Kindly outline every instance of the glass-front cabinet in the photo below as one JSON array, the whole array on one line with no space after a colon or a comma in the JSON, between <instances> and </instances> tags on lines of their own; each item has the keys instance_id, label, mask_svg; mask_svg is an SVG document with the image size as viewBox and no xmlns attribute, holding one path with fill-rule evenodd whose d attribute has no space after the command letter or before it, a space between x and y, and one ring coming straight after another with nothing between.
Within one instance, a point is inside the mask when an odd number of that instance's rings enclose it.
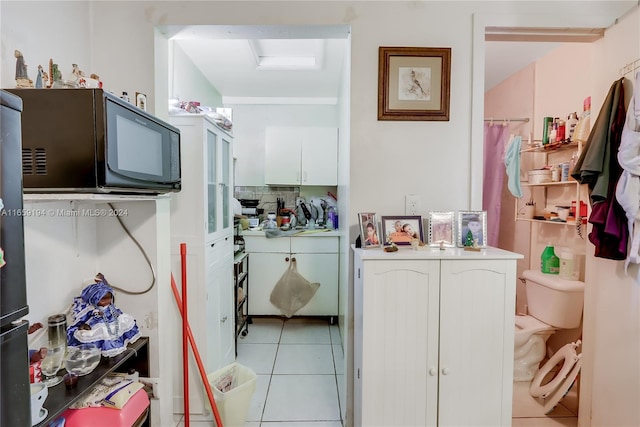
<instances>
[{"instance_id":1,"label":"glass-front cabinet","mask_svg":"<svg viewBox=\"0 0 640 427\"><path fill-rule=\"evenodd\" d=\"M181 162L182 190L174 196L172 206L172 218L180 218L172 223L172 235L185 240L192 240L201 245L232 234L232 214L231 197L233 136L216 125L212 119L205 115L187 115L171 116L169 121L181 131Z\"/></svg>"},{"instance_id":2,"label":"glass-front cabinet","mask_svg":"<svg viewBox=\"0 0 640 427\"><path fill-rule=\"evenodd\" d=\"M207 228L206 243L224 235L228 235L231 231L232 224L231 219L232 215L230 202L231 194L232 137L216 125L207 121L206 132L206 172L207 200L206 206Z\"/></svg>"},{"instance_id":3,"label":"glass-front cabinet","mask_svg":"<svg viewBox=\"0 0 640 427\"><path fill-rule=\"evenodd\" d=\"M214 372L233 361L235 354L233 261L234 246L231 198L233 137L215 124L209 116L198 114L169 116L169 121L180 130L182 191L171 195L171 206L172 273L177 279L182 271L181 259L182 243L186 243L187 261L189 320L196 343L201 343L200 354L207 372ZM201 414L207 412L200 380L197 376L198 368L191 359L189 370L190 413ZM172 377L175 402L182 402L183 384L183 371L177 364ZM180 348L174 348L173 359L180 360ZM174 413L184 409L174 406Z\"/></svg>"},{"instance_id":4,"label":"glass-front cabinet","mask_svg":"<svg viewBox=\"0 0 640 427\"><path fill-rule=\"evenodd\" d=\"M217 165L217 142L218 136L208 128L207 130L207 203L206 207L207 211L207 231L209 235L213 234L217 231L218 218L216 214L217 202L218 179L217 174L218 170Z\"/></svg>"}]
</instances>

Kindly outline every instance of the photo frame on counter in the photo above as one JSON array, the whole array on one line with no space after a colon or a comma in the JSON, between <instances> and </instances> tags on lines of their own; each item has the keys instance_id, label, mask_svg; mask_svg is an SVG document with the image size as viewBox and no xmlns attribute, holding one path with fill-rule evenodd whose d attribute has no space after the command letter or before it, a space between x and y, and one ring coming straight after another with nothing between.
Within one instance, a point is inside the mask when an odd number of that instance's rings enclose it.
<instances>
[{"instance_id":1,"label":"photo frame on counter","mask_svg":"<svg viewBox=\"0 0 640 427\"><path fill-rule=\"evenodd\" d=\"M456 247L455 232L455 211L434 211L429 213L428 238L428 246L449 247Z\"/></svg>"},{"instance_id":2,"label":"photo frame on counter","mask_svg":"<svg viewBox=\"0 0 640 427\"><path fill-rule=\"evenodd\" d=\"M378 231L378 222L376 213L360 213L358 214L360 229L360 233L362 241L362 248L366 249L368 248L381 247L381 242L380 235Z\"/></svg>"},{"instance_id":3,"label":"photo frame on counter","mask_svg":"<svg viewBox=\"0 0 640 427\"><path fill-rule=\"evenodd\" d=\"M136 92L135 97L135 105L139 108L145 111L147 110L146 105L147 107L147 98L145 94L138 92Z\"/></svg>"},{"instance_id":4,"label":"photo frame on counter","mask_svg":"<svg viewBox=\"0 0 640 427\"><path fill-rule=\"evenodd\" d=\"M458 229L457 246L460 247L471 246L475 243L476 247L484 248L487 247L487 211L458 211Z\"/></svg>"},{"instance_id":5,"label":"photo frame on counter","mask_svg":"<svg viewBox=\"0 0 640 427\"><path fill-rule=\"evenodd\" d=\"M419 239L420 241L424 241L423 229L421 216L381 216L382 234L385 242L392 242L398 245L410 245L411 239Z\"/></svg>"},{"instance_id":6,"label":"photo frame on counter","mask_svg":"<svg viewBox=\"0 0 640 427\"><path fill-rule=\"evenodd\" d=\"M435 47L379 47L378 84L378 120L415 121L449 121L450 102L451 48Z\"/></svg>"}]
</instances>

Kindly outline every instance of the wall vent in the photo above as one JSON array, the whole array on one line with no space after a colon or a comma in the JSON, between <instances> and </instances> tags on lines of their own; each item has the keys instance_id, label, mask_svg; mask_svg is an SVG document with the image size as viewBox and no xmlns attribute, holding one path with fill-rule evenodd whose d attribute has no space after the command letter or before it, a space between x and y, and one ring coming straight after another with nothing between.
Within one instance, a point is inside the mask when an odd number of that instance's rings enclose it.
<instances>
[{"instance_id":1,"label":"wall vent","mask_svg":"<svg viewBox=\"0 0 640 427\"><path fill-rule=\"evenodd\" d=\"M36 149L22 148L22 165L23 175L47 175L47 169L46 150L43 148L34 148Z\"/></svg>"}]
</instances>

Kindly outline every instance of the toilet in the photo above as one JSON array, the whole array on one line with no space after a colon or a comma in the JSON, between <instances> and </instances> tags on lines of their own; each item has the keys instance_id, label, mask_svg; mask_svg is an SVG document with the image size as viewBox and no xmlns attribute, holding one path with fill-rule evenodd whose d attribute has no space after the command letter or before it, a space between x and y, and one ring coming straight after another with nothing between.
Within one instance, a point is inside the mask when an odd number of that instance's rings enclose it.
<instances>
[{"instance_id":1,"label":"toilet","mask_svg":"<svg viewBox=\"0 0 640 427\"><path fill-rule=\"evenodd\" d=\"M558 275L546 274L536 270L527 270L522 273L527 299L528 315L517 315L515 321L514 360L514 381L532 381L538 371L539 365L547 353L546 344L549 337L559 329L571 329L580 327L582 316L584 297L584 282L560 278Z\"/></svg>"}]
</instances>

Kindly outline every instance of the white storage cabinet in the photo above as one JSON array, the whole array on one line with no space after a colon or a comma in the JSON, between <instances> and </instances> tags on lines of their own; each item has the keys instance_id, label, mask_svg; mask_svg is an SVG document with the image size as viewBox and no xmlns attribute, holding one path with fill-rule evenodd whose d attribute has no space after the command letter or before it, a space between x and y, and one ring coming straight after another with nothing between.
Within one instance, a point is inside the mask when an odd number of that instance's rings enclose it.
<instances>
[{"instance_id":1,"label":"white storage cabinet","mask_svg":"<svg viewBox=\"0 0 640 427\"><path fill-rule=\"evenodd\" d=\"M281 315L280 311L272 305L269 299L273 288L289 266L291 257L295 257L298 270L301 275L311 282L320 282L320 287L309 303L298 311L295 315L332 316L338 316L338 306L339 236L289 237L267 238L262 235L244 235L245 249L250 254L249 275L249 315Z\"/></svg>"},{"instance_id":2,"label":"white storage cabinet","mask_svg":"<svg viewBox=\"0 0 640 427\"><path fill-rule=\"evenodd\" d=\"M265 147L265 184L270 185L337 186L338 142L338 129L331 127L267 127L265 131L266 136Z\"/></svg>"},{"instance_id":3,"label":"white storage cabinet","mask_svg":"<svg viewBox=\"0 0 640 427\"><path fill-rule=\"evenodd\" d=\"M459 248L417 251L403 249L395 253L386 253L380 249L354 249L354 426L502 426L511 424L516 261L521 255L491 248L484 249L480 252L467 252Z\"/></svg>"},{"instance_id":4,"label":"white storage cabinet","mask_svg":"<svg viewBox=\"0 0 640 427\"><path fill-rule=\"evenodd\" d=\"M171 213L172 271L180 291L181 286L180 243L187 243L187 293L189 322L206 371L213 372L235 360L233 256L233 220L231 203L232 155L233 137L220 128L208 117L201 115L170 116L169 122L181 131L181 151L182 191L172 196ZM195 361L192 357L189 367L190 409L191 413L206 413L204 403L207 399ZM173 374L174 404L174 414L182 411L183 399L182 356L180 344L173 347L175 361ZM177 310L173 314L176 327L181 329L181 321Z\"/></svg>"}]
</instances>

